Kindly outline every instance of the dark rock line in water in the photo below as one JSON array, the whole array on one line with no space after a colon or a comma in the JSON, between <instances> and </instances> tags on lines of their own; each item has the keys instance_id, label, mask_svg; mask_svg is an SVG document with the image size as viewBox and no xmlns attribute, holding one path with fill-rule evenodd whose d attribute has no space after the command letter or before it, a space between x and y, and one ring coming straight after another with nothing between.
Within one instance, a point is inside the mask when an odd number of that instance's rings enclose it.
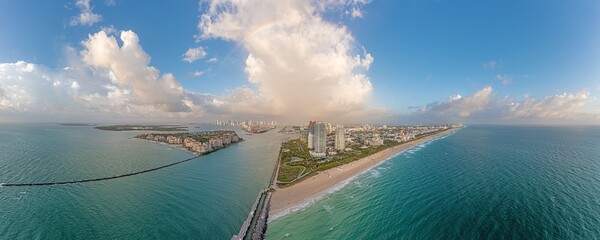
<instances>
[{"instance_id":1,"label":"dark rock line in water","mask_svg":"<svg viewBox=\"0 0 600 240\"><path fill-rule=\"evenodd\" d=\"M0 183L0 187L4 186L5 187L17 187L38 186L43 186L60 185L71 184L91 182L104 181L109 180L126 177L140 174L154 171L169 167L185 162L186 162L200 157L204 155L196 156L176 162L157 167L140 171L115 176L98 178L69 181L50 182L34 183Z\"/></svg>"}]
</instances>

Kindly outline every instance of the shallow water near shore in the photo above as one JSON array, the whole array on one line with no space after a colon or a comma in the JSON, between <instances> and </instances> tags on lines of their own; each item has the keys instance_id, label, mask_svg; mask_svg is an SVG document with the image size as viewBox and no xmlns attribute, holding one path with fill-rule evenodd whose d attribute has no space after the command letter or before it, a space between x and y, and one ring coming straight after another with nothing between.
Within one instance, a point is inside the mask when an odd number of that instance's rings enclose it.
<instances>
[{"instance_id":1,"label":"shallow water near shore","mask_svg":"<svg viewBox=\"0 0 600 240\"><path fill-rule=\"evenodd\" d=\"M329 194L307 207L270 222L266 239L516 239L600 239L600 158L600 127L542 127L470 126L441 139L410 149L355 178L339 191Z\"/></svg>"},{"instance_id":2,"label":"shallow water near shore","mask_svg":"<svg viewBox=\"0 0 600 240\"><path fill-rule=\"evenodd\" d=\"M287 136L271 131L263 134L247 135L238 130L238 135L247 140L191 161L157 171L124 178L98 182L41 187L0 187L0 239L223 239L228 239L238 232L260 190L267 186L275 163L281 140ZM172 146L130 138L142 132L114 132L97 130L89 126L78 127L53 124L0 124L0 183L12 183L62 181L112 176L151 168L192 157L192 153ZM199 129L191 126L192 131L218 129L223 127L201 125Z\"/></svg>"}]
</instances>

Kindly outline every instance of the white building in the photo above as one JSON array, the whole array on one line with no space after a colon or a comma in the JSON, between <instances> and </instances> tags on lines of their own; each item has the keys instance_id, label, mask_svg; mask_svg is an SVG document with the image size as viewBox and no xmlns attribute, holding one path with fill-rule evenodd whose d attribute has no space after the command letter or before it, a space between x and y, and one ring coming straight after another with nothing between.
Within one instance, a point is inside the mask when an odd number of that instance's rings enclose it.
<instances>
[{"instance_id":1,"label":"white building","mask_svg":"<svg viewBox=\"0 0 600 240\"><path fill-rule=\"evenodd\" d=\"M342 125L338 125L336 128L335 141L335 149L338 150L344 150L345 148L345 131L343 126Z\"/></svg>"}]
</instances>

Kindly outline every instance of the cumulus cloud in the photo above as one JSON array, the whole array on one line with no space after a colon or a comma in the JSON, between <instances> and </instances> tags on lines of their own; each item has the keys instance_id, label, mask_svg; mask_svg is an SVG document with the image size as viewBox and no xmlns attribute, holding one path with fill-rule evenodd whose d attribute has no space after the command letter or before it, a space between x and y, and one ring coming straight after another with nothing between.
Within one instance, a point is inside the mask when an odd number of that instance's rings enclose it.
<instances>
[{"instance_id":1,"label":"cumulus cloud","mask_svg":"<svg viewBox=\"0 0 600 240\"><path fill-rule=\"evenodd\" d=\"M82 25L91 26L101 21L102 20L102 16L93 12L93 8L90 3L90 0L76 0L75 2L76 6L80 9L80 11L79 15L72 17L70 23L68 23L72 26Z\"/></svg>"},{"instance_id":2,"label":"cumulus cloud","mask_svg":"<svg viewBox=\"0 0 600 240\"><path fill-rule=\"evenodd\" d=\"M197 47L199 48L191 48L186 51L183 55L184 56L183 60L189 63L191 63L197 60L206 56L207 54L203 48L201 47Z\"/></svg>"},{"instance_id":3,"label":"cumulus cloud","mask_svg":"<svg viewBox=\"0 0 600 240\"><path fill-rule=\"evenodd\" d=\"M10 109L9 104L10 103L9 101L10 99L7 94L5 90L0 86L0 111L3 110Z\"/></svg>"},{"instance_id":4,"label":"cumulus cloud","mask_svg":"<svg viewBox=\"0 0 600 240\"><path fill-rule=\"evenodd\" d=\"M159 70L150 65L150 57L143 49L136 34L131 31L122 31L118 36L107 33L101 30L81 42L81 51L71 47L65 48L69 66L55 69L36 64L20 61L13 63L0 63L0 121L11 119L22 119L52 121L73 121L73 119L88 121L193 121L199 117L213 117L217 116L239 117L239 110L262 117L261 112L245 109L249 105L258 106L258 96L250 88L237 88L224 96L199 93L184 90L172 74L161 74ZM192 75L203 75L200 70Z\"/></svg>"},{"instance_id":5,"label":"cumulus cloud","mask_svg":"<svg viewBox=\"0 0 600 240\"><path fill-rule=\"evenodd\" d=\"M221 39L238 43L248 51L245 68L251 88L240 88L231 92L232 96L223 100L236 111L279 116L288 116L292 118L319 118L342 117L353 112L365 110L368 99L372 91L372 85L366 73L374 58L358 44L346 27L328 22L321 17L324 12L333 9L358 7L367 1L311 1L307 0L255 1L209 1L206 11L201 17L199 23L200 39Z\"/></svg>"},{"instance_id":6,"label":"cumulus cloud","mask_svg":"<svg viewBox=\"0 0 600 240\"><path fill-rule=\"evenodd\" d=\"M196 97L196 93L185 92L180 101L185 107L184 111L177 112L163 106L170 103L148 103L140 100L137 94L138 90L129 85L119 85L118 75L98 68L86 65L82 62L71 67L55 69L36 64L21 61L13 63L0 63L0 121L11 119L35 121L133 121L158 121L162 120L171 121L184 121L204 115L205 104L210 104L210 101L194 102L190 99L201 99ZM153 92L160 97L164 92ZM216 98L209 95L203 95L204 98ZM164 91L169 92L168 88Z\"/></svg>"},{"instance_id":7,"label":"cumulus cloud","mask_svg":"<svg viewBox=\"0 0 600 240\"><path fill-rule=\"evenodd\" d=\"M495 79L499 81L504 85L507 85L511 83L513 79L513 76L508 74L500 74L496 75Z\"/></svg>"},{"instance_id":8,"label":"cumulus cloud","mask_svg":"<svg viewBox=\"0 0 600 240\"><path fill-rule=\"evenodd\" d=\"M586 112L583 108L591 103L596 99L590 95L589 91L582 91L575 93L565 93L557 95L548 96L538 99L528 96L518 99L508 96L495 96L492 88L488 86L468 96L463 97L459 94L452 95L445 102L433 102L422 108L420 110L405 117L406 119L414 121L449 122L474 122L497 123L501 122L505 123L509 122L522 123L547 123L552 122L557 123L573 121L590 123L599 120L600 116L598 113Z\"/></svg>"},{"instance_id":9,"label":"cumulus cloud","mask_svg":"<svg viewBox=\"0 0 600 240\"><path fill-rule=\"evenodd\" d=\"M121 88L125 88L129 90L132 97L131 101L137 104L143 104L152 105L164 111L175 112L188 111L189 109L182 101L184 97L184 90L172 74L165 74L161 76L159 70L149 65L151 56L147 55L139 44L138 36L133 31L122 31L120 35L121 45L119 44L114 36L106 34L103 30L97 33L89 36L88 40L82 42L84 49L80 53L84 63L112 77L113 82Z\"/></svg>"},{"instance_id":10,"label":"cumulus cloud","mask_svg":"<svg viewBox=\"0 0 600 240\"><path fill-rule=\"evenodd\" d=\"M483 64L483 68L487 70L494 70L498 68L501 68L502 66L501 64L494 60L490 61L489 61Z\"/></svg>"},{"instance_id":11,"label":"cumulus cloud","mask_svg":"<svg viewBox=\"0 0 600 240\"><path fill-rule=\"evenodd\" d=\"M212 57L214 58L211 58L207 60L205 61L209 63L214 63L218 61L218 58Z\"/></svg>"}]
</instances>

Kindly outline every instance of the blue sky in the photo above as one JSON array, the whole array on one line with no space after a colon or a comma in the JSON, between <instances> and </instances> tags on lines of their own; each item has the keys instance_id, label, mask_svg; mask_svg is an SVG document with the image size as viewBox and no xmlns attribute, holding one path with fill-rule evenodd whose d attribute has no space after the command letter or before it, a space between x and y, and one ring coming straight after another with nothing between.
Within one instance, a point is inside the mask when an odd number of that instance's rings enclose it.
<instances>
[{"instance_id":1,"label":"blue sky","mask_svg":"<svg viewBox=\"0 0 600 240\"><path fill-rule=\"evenodd\" d=\"M178 121L172 119L273 118L290 119L290 114L297 110L302 119L319 118L335 121L429 122L518 123L573 123L596 124L600 122L600 51L600 1L394 1L390 0L298 1L260 1L250 4L233 1L147 1L142 4L137 1L31 1L0 1L0 64L4 63L0 77L0 93L1 113L11 120L49 115L51 119L80 118L85 121L113 119L128 121L146 117L162 121ZM101 40L91 38L103 30L119 44L122 31L130 31L140 40L136 43L148 57L148 62L141 60L140 65L154 68L160 72L156 78L144 73L150 79L127 79L128 73L117 74L119 67L85 60L83 52ZM72 89L58 91L50 97L31 89L15 87L20 84L8 76L25 77L19 69L18 61L36 65L35 75L29 76L32 85L43 76L50 75L55 87L64 85ZM326 71L339 65L314 66L314 60L351 62L357 55L359 63L340 66L339 75L331 76ZM205 54L190 63L183 60L185 51L200 47ZM182 108L170 106L171 101L150 100L147 95L163 95L179 99ZM88 22L76 22L76 17L85 10L98 17ZM70 103L71 99L90 99L93 95L103 106L92 106L88 103ZM118 80L86 80L104 77L110 72L116 73ZM141 92L148 81L155 85L153 92ZM86 68L76 73L60 69L74 66ZM121 91L132 96L115 99L110 97ZM311 92L320 85L331 85L321 93ZM294 38L281 40L296 33L303 33L297 43ZM160 80L165 73L173 73L173 80ZM164 93L157 89L167 85L173 88ZM30 93L27 97L17 96L18 90ZM300 12L300 17L294 21L289 14ZM231 23L223 20L222 16L233 16ZM343 51L328 51L336 47L343 46ZM321 48L310 45L313 41L321 44ZM261 64L249 63L248 59L255 59ZM325 58L306 57L307 53ZM331 91L342 92L330 97ZM91 42L86 48L81 42ZM63 110L55 113L54 106ZM258 68L260 73L248 71Z\"/></svg>"},{"instance_id":2,"label":"blue sky","mask_svg":"<svg viewBox=\"0 0 600 240\"><path fill-rule=\"evenodd\" d=\"M373 81L381 81L382 101L400 102L415 106L434 100L441 101L453 93L470 93L489 85L494 86L498 94L519 95L529 94L538 97L596 87L599 83L600 49L600 23L598 15L600 7L598 1L546 1L542 4L535 1L375 1L365 7L366 17L349 24L358 40L375 56L376 60L370 71ZM513 81L506 86L494 78L499 74L513 75ZM500 66L490 70L483 69L482 64L495 60Z\"/></svg>"}]
</instances>

